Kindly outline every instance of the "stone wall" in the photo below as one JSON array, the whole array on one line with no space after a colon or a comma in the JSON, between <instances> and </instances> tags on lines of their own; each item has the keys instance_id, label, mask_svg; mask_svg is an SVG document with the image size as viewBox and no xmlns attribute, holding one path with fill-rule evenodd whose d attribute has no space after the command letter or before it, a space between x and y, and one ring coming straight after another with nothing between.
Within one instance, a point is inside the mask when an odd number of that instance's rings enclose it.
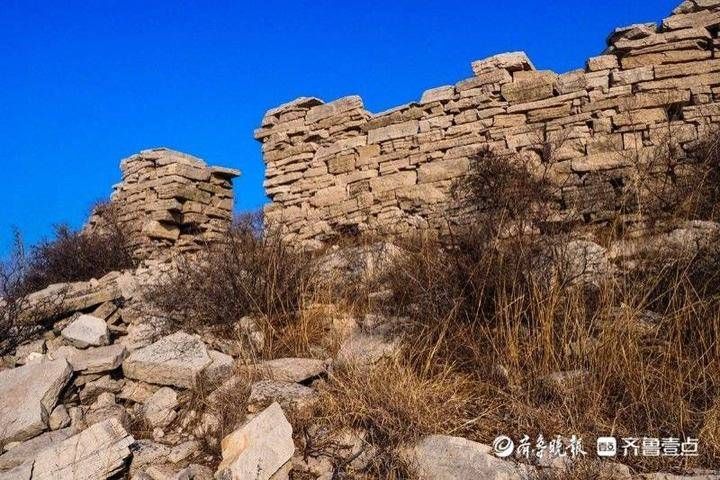
<instances>
[{"instance_id":1,"label":"stone wall","mask_svg":"<svg viewBox=\"0 0 720 480\"><path fill-rule=\"evenodd\" d=\"M121 161L122 181L114 187L109 206L97 209L88 223L88 228L100 230L108 227L109 221L128 232L136 257L141 259L153 257L171 250L180 252L195 250L201 245L215 241L222 237L232 220L233 202L232 179L240 174L239 170L207 166L202 160L186 154L163 148L143 151Z\"/></svg>"},{"instance_id":2,"label":"stone wall","mask_svg":"<svg viewBox=\"0 0 720 480\"><path fill-rule=\"evenodd\" d=\"M616 213L618 192L643 161L657 154L658 147L671 141L685 149L720 122L720 40L720 0L687 0L660 24L640 24L615 30L608 39L608 48L602 55L588 59L586 68L559 75L550 71L538 71L523 52L504 54L472 63L473 76L453 85L430 89L418 101L374 115L364 109L361 97L353 96L326 103L316 98L301 98L267 112L254 136L262 143L266 172L264 185L271 202L266 208L266 219L282 224L290 239L323 240L342 230L403 231L417 227L445 228L456 212L449 193L452 182L465 174L477 154L486 147L501 155L521 153L539 158L549 148L553 149L551 174L561 186L562 217L593 223Z\"/></svg>"}]
</instances>

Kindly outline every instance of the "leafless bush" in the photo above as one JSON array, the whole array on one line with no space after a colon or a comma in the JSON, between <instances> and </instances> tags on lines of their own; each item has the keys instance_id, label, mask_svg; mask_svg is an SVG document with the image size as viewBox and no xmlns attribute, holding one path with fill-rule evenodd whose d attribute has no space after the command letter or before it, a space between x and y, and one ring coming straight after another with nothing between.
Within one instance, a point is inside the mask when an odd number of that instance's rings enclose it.
<instances>
[{"instance_id":1,"label":"leafless bush","mask_svg":"<svg viewBox=\"0 0 720 480\"><path fill-rule=\"evenodd\" d=\"M260 229L257 216L249 216L238 219L229 230L226 241L211 246L195 258L179 259L178 272L159 284L148 296L149 300L162 310L191 329L209 325L232 325L245 315L256 315L273 319L278 324L296 314L300 308L306 290L309 284L311 271L309 255L293 250L276 235L264 235Z\"/></svg>"},{"instance_id":2,"label":"leafless bush","mask_svg":"<svg viewBox=\"0 0 720 480\"><path fill-rule=\"evenodd\" d=\"M476 218L475 228L480 227L486 235L494 236L509 225L522 229L527 226L534 227L545 218L548 212L548 206L556 200L557 187L549 180L547 165L543 165L542 156L529 151L510 156L499 156L487 148L471 160L469 173L453 185L453 195L459 203L473 213Z\"/></svg>"},{"instance_id":3,"label":"leafless bush","mask_svg":"<svg viewBox=\"0 0 720 480\"><path fill-rule=\"evenodd\" d=\"M23 280L26 268L26 257L21 237L18 232L15 232L12 250L7 259L0 263L0 356L9 353L20 343L26 339L34 332L36 328L23 324L20 319L25 307Z\"/></svg>"},{"instance_id":4,"label":"leafless bush","mask_svg":"<svg viewBox=\"0 0 720 480\"><path fill-rule=\"evenodd\" d=\"M56 226L54 237L49 240L45 240L32 247L27 255L26 264L19 286L25 294L40 290L51 284L78 281L84 281L94 278L99 278L111 271L133 268L135 264L133 260L126 233L118 224L108 221L107 226L102 232L90 231L76 231L65 225ZM113 209L108 205L97 206L109 212ZM108 213L104 218L111 219L114 218Z\"/></svg>"}]
</instances>

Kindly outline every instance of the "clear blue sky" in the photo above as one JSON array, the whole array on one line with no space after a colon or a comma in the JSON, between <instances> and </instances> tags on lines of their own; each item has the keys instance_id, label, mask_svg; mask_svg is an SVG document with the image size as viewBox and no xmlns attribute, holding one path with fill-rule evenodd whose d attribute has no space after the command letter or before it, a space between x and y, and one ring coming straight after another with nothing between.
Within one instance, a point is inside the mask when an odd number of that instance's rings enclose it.
<instances>
[{"instance_id":1,"label":"clear blue sky","mask_svg":"<svg viewBox=\"0 0 720 480\"><path fill-rule=\"evenodd\" d=\"M256 209L263 204L261 146L251 137L265 110L301 95L317 96L327 101L349 94L361 94L368 109L378 111L417 99L426 88L453 83L471 75L470 61L506 51L526 50L538 68L562 72L583 66L584 58L602 52L606 35L614 26L661 20L680 0L627 1L529 0L481 1L440 0L290 1L64 1L0 0L0 253L7 247L11 226L18 226L31 244L51 232L52 224L65 221L76 227L82 225L91 202L108 196L111 185L119 181L118 160L144 148L166 146L197 155L212 164L241 168L243 175L236 183L236 210Z\"/></svg>"}]
</instances>

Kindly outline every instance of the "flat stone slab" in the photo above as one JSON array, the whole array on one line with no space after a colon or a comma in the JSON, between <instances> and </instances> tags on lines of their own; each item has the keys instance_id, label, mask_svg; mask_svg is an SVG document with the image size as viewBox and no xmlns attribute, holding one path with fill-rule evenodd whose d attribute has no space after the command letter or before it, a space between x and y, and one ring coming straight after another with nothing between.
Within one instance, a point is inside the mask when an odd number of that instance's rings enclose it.
<instances>
[{"instance_id":1,"label":"flat stone slab","mask_svg":"<svg viewBox=\"0 0 720 480\"><path fill-rule=\"evenodd\" d=\"M108 327L104 320L90 315L81 315L61 331L61 335L70 343L79 348L86 348L90 346L97 346L108 345L110 342L110 335Z\"/></svg>"},{"instance_id":2,"label":"flat stone slab","mask_svg":"<svg viewBox=\"0 0 720 480\"><path fill-rule=\"evenodd\" d=\"M431 435L424 438L415 445L403 453L404 458L419 480L446 480L469 479L506 480L519 480L532 477L528 475L530 467L517 465L496 457L492 453L492 447L462 438L442 435Z\"/></svg>"},{"instance_id":3,"label":"flat stone slab","mask_svg":"<svg viewBox=\"0 0 720 480\"><path fill-rule=\"evenodd\" d=\"M287 382L295 382L299 383L322 374L326 371L327 366L325 361L321 360L306 358L281 358L261 362L258 365L242 367L243 371L257 370L269 379Z\"/></svg>"},{"instance_id":4,"label":"flat stone slab","mask_svg":"<svg viewBox=\"0 0 720 480\"><path fill-rule=\"evenodd\" d=\"M264 380L254 383L251 387L251 391L248 401L248 407L249 411L257 411L269 404L275 402L279 403L283 408L290 409L301 409L309 405L317 398L317 394L313 389L297 383L268 380Z\"/></svg>"},{"instance_id":5,"label":"flat stone slab","mask_svg":"<svg viewBox=\"0 0 720 480\"><path fill-rule=\"evenodd\" d=\"M59 348L50 355L54 358L65 358L76 372L82 372L87 374L94 373L100 373L114 370L121 366L123 359L127 356L127 351L124 345L116 344L112 345L85 349L80 349L69 346L64 346Z\"/></svg>"},{"instance_id":6,"label":"flat stone slab","mask_svg":"<svg viewBox=\"0 0 720 480\"><path fill-rule=\"evenodd\" d=\"M130 447L134 442L133 436L129 435L117 419L113 418L93 425L87 429L43 451L36 457L33 468L33 480L68 479L106 479L124 469L125 459L131 455Z\"/></svg>"},{"instance_id":7,"label":"flat stone slab","mask_svg":"<svg viewBox=\"0 0 720 480\"><path fill-rule=\"evenodd\" d=\"M279 404L274 403L222 440L221 444L223 460L219 467L215 478L219 480L268 480L284 465L292 458L295 448L292 437L292 429Z\"/></svg>"},{"instance_id":8,"label":"flat stone slab","mask_svg":"<svg viewBox=\"0 0 720 480\"><path fill-rule=\"evenodd\" d=\"M0 470L7 470L21 465L30 460L34 460L35 456L44 450L68 438L74 434L72 428L65 428L55 431L46 432L36 437L21 443L0 456Z\"/></svg>"},{"instance_id":9,"label":"flat stone slab","mask_svg":"<svg viewBox=\"0 0 720 480\"><path fill-rule=\"evenodd\" d=\"M212 361L205 344L198 337L190 335L184 332L178 332L161 339L146 347L133 351L123 363L123 374L128 378L161 385L171 385L183 388L191 388L195 386L198 376Z\"/></svg>"},{"instance_id":10,"label":"flat stone slab","mask_svg":"<svg viewBox=\"0 0 720 480\"><path fill-rule=\"evenodd\" d=\"M37 436L47 428L47 421L49 416L56 404L60 393L72 376L72 368L65 359L54 361L46 361L0 372L0 430L0 446L15 441L23 441Z\"/></svg>"}]
</instances>

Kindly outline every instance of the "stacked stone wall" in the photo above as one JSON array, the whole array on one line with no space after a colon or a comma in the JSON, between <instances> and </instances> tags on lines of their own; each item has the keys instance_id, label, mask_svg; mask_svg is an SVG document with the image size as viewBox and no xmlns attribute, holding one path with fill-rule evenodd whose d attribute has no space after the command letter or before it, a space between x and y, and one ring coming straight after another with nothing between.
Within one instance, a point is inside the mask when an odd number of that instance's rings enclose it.
<instances>
[{"instance_id":1,"label":"stacked stone wall","mask_svg":"<svg viewBox=\"0 0 720 480\"><path fill-rule=\"evenodd\" d=\"M121 161L122 181L115 186L108 206L97 210L90 219L88 228L100 230L111 227L118 227L128 234L135 256L141 259L154 257L171 251L182 252L195 250L200 246L220 240L232 221L233 201L232 179L238 176L240 172L233 169L207 166L202 160L186 154L163 148L142 151Z\"/></svg>"},{"instance_id":2,"label":"stacked stone wall","mask_svg":"<svg viewBox=\"0 0 720 480\"><path fill-rule=\"evenodd\" d=\"M348 229L375 232L403 232L420 227L442 230L463 215L450 195L452 183L466 174L479 153L488 148L500 155L525 154L543 161L545 151L552 150L551 176L560 186L562 212L558 212L558 221L598 222L618 214L620 190L637 175L638 165L658 155L659 148L671 141L681 153L709 134L720 122L720 0L687 0L659 24L642 24L616 29L608 39L605 53L589 59L584 69L561 74L536 69L523 52L509 53L471 63L474 75L453 85L426 90L420 100L376 115L366 111L361 97L351 96L327 103L315 98L301 98L267 112L254 136L261 142L266 168L264 187L271 201L265 211L268 222L281 223L288 237L297 240L324 240Z\"/></svg>"}]
</instances>

